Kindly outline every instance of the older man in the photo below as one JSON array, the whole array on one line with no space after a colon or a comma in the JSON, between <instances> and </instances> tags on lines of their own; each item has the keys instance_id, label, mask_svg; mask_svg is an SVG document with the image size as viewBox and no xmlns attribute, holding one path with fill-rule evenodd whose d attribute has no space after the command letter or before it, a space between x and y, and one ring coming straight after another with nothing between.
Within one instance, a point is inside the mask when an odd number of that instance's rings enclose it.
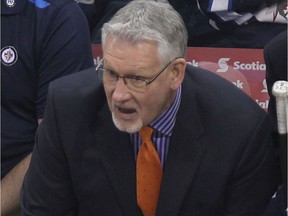
<instances>
[{"instance_id":1,"label":"older man","mask_svg":"<svg viewBox=\"0 0 288 216\"><path fill-rule=\"evenodd\" d=\"M276 188L278 179L274 177L276 170L273 157L270 126L266 113L250 98L232 84L210 72L187 65L185 59L187 39L187 32L180 16L169 4L141 0L132 2L118 11L112 19L104 25L102 31L103 53L103 63L78 75L72 75L54 82L50 86L48 105L45 117L39 129L30 167L24 183L21 202L23 215L143 215L147 216L192 215L237 215L254 216L261 215Z\"/></svg>"}]
</instances>

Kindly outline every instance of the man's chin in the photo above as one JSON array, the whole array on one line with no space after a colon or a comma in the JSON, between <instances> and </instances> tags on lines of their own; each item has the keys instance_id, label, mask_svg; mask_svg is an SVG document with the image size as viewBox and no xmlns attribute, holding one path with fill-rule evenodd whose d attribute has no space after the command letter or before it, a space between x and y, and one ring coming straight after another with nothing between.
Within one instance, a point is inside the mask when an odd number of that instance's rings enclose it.
<instances>
[{"instance_id":1,"label":"man's chin","mask_svg":"<svg viewBox=\"0 0 288 216\"><path fill-rule=\"evenodd\" d=\"M140 120L139 119L132 122L133 121L129 122L117 119L113 113L112 112L112 116L113 122L117 129L123 132L132 133L138 132L142 127L143 125L142 121Z\"/></svg>"}]
</instances>

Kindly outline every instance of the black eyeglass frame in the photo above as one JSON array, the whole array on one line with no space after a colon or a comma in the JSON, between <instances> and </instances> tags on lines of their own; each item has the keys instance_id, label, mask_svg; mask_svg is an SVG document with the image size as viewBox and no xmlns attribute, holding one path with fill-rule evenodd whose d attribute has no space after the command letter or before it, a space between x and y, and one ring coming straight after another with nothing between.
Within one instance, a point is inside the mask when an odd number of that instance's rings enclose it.
<instances>
[{"instance_id":1,"label":"black eyeglass frame","mask_svg":"<svg viewBox=\"0 0 288 216\"><path fill-rule=\"evenodd\" d=\"M115 72L114 71L116 78L116 82L120 79L118 78L123 78L125 85L127 85L127 83L126 78L131 79L140 80L145 82L147 86L153 82L158 77L163 73L172 62L179 58L181 58L182 57L177 57L175 58L168 63L158 72L151 78L150 79L146 79L142 77L125 75L120 75ZM102 64L103 66L102 62L98 64L95 70L98 72L98 68L99 70ZM105 70L102 68L101 68L101 69Z\"/></svg>"}]
</instances>

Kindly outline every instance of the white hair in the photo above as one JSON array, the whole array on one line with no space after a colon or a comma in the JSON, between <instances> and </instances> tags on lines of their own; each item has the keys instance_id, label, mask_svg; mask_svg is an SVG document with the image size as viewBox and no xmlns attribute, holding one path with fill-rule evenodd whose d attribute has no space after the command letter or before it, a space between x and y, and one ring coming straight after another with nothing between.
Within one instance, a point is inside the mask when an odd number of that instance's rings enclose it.
<instances>
[{"instance_id":1,"label":"white hair","mask_svg":"<svg viewBox=\"0 0 288 216\"><path fill-rule=\"evenodd\" d=\"M135 44L144 40L148 40L155 41L158 47L159 57L163 64L164 64L178 57L185 57L186 53L188 35L187 30L181 16L174 9L169 3L163 3L147 0L133 0L115 14L110 21L104 24L102 30L102 45L104 45L107 37L115 37L129 43Z\"/></svg>"}]
</instances>

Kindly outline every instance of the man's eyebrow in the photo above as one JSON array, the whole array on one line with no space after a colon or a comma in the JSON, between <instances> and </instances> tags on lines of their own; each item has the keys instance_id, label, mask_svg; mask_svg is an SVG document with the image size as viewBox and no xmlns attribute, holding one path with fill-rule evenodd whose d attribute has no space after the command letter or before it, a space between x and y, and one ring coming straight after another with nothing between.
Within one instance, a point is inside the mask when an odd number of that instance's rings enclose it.
<instances>
[{"instance_id":1,"label":"man's eyebrow","mask_svg":"<svg viewBox=\"0 0 288 216\"><path fill-rule=\"evenodd\" d=\"M133 69L133 72L132 70L126 74L124 75L127 77L133 78L134 77L145 79L149 79L148 78L144 76L139 74L139 71L145 71L145 69L143 68L139 68L139 70L137 69ZM105 64L103 61L103 65L105 69L106 70L107 70L114 73L118 75L122 75L115 70L113 69L108 65L107 68Z\"/></svg>"}]
</instances>

